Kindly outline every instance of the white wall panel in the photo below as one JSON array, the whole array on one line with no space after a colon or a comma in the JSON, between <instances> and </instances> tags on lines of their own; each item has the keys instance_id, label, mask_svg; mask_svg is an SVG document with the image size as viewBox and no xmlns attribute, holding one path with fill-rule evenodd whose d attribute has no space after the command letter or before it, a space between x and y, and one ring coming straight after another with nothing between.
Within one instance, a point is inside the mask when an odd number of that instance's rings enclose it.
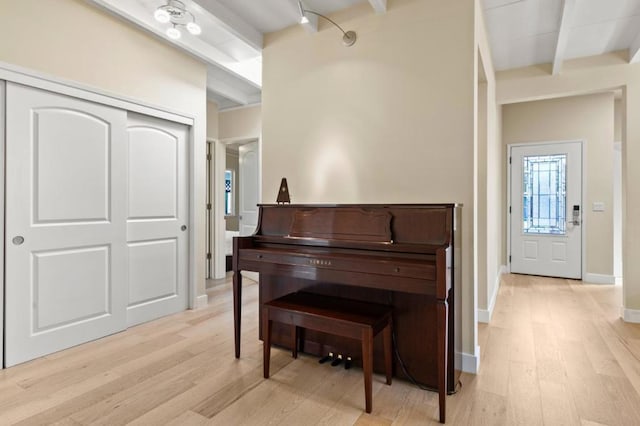
<instances>
[{"instance_id":1,"label":"white wall panel","mask_svg":"<svg viewBox=\"0 0 640 426\"><path fill-rule=\"evenodd\" d=\"M58 327L67 326L108 314L112 312L110 295L112 285L109 268L110 263L110 252L108 246L102 246L67 250L57 250L38 253L34 253L32 265L33 269L32 314L33 333L38 333Z\"/></svg>"}]
</instances>

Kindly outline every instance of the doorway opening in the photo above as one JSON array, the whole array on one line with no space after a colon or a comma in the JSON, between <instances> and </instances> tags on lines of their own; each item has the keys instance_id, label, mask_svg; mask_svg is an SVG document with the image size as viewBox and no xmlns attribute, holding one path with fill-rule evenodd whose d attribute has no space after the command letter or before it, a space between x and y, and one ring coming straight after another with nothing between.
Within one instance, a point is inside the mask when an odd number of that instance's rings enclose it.
<instances>
[{"instance_id":1,"label":"doorway opening","mask_svg":"<svg viewBox=\"0 0 640 426\"><path fill-rule=\"evenodd\" d=\"M240 139L210 141L210 154L207 163L209 188L208 192L210 200L207 205L208 239L207 269L209 278L219 279L224 277L231 268L232 245L233 237L251 235L256 229L258 217L257 205L260 201L260 157L259 140L254 138Z\"/></svg>"}]
</instances>

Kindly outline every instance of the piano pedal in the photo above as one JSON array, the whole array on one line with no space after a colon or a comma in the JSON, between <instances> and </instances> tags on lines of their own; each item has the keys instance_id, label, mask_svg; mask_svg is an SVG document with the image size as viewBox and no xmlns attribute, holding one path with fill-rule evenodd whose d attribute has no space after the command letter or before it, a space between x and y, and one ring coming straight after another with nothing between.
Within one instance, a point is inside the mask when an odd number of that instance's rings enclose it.
<instances>
[{"instance_id":1,"label":"piano pedal","mask_svg":"<svg viewBox=\"0 0 640 426\"><path fill-rule=\"evenodd\" d=\"M341 363L343 359L341 354L338 354L336 358L332 361L331 366L336 367L334 366L338 366Z\"/></svg>"},{"instance_id":2,"label":"piano pedal","mask_svg":"<svg viewBox=\"0 0 640 426\"><path fill-rule=\"evenodd\" d=\"M323 364L334 359L333 354L332 352L329 352L329 354L319 359L318 362L321 364Z\"/></svg>"},{"instance_id":3,"label":"piano pedal","mask_svg":"<svg viewBox=\"0 0 640 426\"><path fill-rule=\"evenodd\" d=\"M351 368L352 358L347 356L344 365L344 369L347 370Z\"/></svg>"}]
</instances>

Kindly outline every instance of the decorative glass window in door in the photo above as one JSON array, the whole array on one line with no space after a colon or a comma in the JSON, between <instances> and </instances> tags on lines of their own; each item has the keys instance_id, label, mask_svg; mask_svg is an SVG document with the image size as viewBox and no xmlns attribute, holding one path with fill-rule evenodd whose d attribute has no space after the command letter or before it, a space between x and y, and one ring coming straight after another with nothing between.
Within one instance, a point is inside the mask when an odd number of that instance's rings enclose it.
<instances>
[{"instance_id":1,"label":"decorative glass window in door","mask_svg":"<svg viewBox=\"0 0 640 426\"><path fill-rule=\"evenodd\" d=\"M563 235L566 231L566 154L557 154L555 155L529 156L523 157L523 232L534 234L548 234Z\"/></svg>"},{"instance_id":2,"label":"decorative glass window in door","mask_svg":"<svg viewBox=\"0 0 640 426\"><path fill-rule=\"evenodd\" d=\"M225 170L225 215L230 216L228 215L233 215L233 170Z\"/></svg>"}]
</instances>

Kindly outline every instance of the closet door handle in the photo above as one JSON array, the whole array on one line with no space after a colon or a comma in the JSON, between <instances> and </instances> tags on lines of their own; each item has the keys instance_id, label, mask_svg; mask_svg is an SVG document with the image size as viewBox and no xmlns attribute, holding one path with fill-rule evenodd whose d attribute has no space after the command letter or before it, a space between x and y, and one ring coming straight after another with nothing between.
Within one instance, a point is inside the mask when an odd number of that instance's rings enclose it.
<instances>
[{"instance_id":1,"label":"closet door handle","mask_svg":"<svg viewBox=\"0 0 640 426\"><path fill-rule=\"evenodd\" d=\"M17 246L23 244L24 240L24 237L22 236L16 236L12 239L12 243Z\"/></svg>"}]
</instances>

